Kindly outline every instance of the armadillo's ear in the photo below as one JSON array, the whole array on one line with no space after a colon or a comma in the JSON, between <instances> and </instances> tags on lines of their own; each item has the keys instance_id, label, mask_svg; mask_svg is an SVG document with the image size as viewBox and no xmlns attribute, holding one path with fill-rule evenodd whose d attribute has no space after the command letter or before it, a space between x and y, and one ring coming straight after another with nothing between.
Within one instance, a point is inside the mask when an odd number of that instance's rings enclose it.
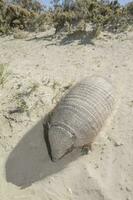
<instances>
[{"instance_id":1,"label":"armadillo's ear","mask_svg":"<svg viewBox=\"0 0 133 200\"><path fill-rule=\"evenodd\" d=\"M55 161L61 158L66 154L72 150L74 145L74 142L75 138L69 133L65 130L64 132L64 129L63 129L59 126L53 126L49 129L48 138L49 136L49 141L50 145L52 161Z\"/></svg>"}]
</instances>

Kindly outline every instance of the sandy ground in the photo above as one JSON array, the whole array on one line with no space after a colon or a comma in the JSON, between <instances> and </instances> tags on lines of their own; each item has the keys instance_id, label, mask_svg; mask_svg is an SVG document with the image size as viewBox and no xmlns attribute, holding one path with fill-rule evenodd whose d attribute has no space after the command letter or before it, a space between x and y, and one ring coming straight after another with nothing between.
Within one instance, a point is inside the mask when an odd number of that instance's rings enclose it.
<instances>
[{"instance_id":1,"label":"sandy ground","mask_svg":"<svg viewBox=\"0 0 133 200\"><path fill-rule=\"evenodd\" d=\"M11 37L6 37L0 38L0 63L6 66L4 85L0 87L0 184L0 200L90 200L133 200L133 32L116 35L103 34L98 40L88 41L87 45L85 41L59 40L44 36L42 33L35 38L32 34L28 39L18 40ZM114 112L97 138L93 146L93 150L88 155L78 156L74 152L56 163L52 163L48 155L43 136L43 120L45 116L56 104L58 100L70 86L83 77L95 74L107 77L112 83L116 92L116 104Z\"/></svg>"}]
</instances>

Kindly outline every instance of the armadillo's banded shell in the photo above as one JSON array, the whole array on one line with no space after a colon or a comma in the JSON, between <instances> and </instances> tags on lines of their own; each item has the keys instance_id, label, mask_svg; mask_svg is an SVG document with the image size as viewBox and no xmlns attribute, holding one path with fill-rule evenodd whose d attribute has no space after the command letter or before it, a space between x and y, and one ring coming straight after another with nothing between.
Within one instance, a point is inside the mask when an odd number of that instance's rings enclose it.
<instances>
[{"instance_id":1,"label":"armadillo's banded shell","mask_svg":"<svg viewBox=\"0 0 133 200\"><path fill-rule=\"evenodd\" d=\"M51 151L53 161L61 158L65 154L73 147L84 146L82 145L90 144L93 140L102 127L105 121L112 110L114 101L112 87L110 83L106 80L101 77L91 77L83 80L74 86L64 98L60 101L55 110L51 118L50 125L49 134L48 132Z\"/></svg>"}]
</instances>

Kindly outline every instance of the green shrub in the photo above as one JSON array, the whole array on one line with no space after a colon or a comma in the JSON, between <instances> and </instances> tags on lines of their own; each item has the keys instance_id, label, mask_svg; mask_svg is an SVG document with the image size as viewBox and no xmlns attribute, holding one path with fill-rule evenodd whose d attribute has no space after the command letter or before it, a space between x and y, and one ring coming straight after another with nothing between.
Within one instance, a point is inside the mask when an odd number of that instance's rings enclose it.
<instances>
[{"instance_id":1,"label":"green shrub","mask_svg":"<svg viewBox=\"0 0 133 200\"><path fill-rule=\"evenodd\" d=\"M44 8L43 7L39 2L30 0L24 0L12 1L16 3L14 4L6 4L6 2L2 0L0 0L0 32L3 34L5 34L13 31L14 28L17 28L21 30L29 30L27 31L35 30L35 21L36 23L36 24L40 25L40 20L38 20L42 14L40 13L42 12ZM41 22L42 24L42 19Z\"/></svg>"},{"instance_id":2,"label":"green shrub","mask_svg":"<svg viewBox=\"0 0 133 200\"><path fill-rule=\"evenodd\" d=\"M72 1L69 1L67 8L65 3L64 7L60 7L56 8L54 12L53 21L56 31L56 33L62 29L67 24L69 32L72 30L72 27L76 26L77 31L82 30L86 31L86 23L92 23L95 28L95 29L106 30L112 31L112 32L125 29L128 23L127 13L125 8L120 7L120 6L116 0L114 3L110 3L106 4L96 0L76 0L72 7L70 7Z\"/></svg>"},{"instance_id":3,"label":"green shrub","mask_svg":"<svg viewBox=\"0 0 133 200\"><path fill-rule=\"evenodd\" d=\"M53 8L50 10L45 10L43 5L42 5L36 0L12 0L12 3L8 4L3 0L0 0L0 33L4 34L12 32L16 28L21 30L34 31L47 30L46 25L55 26L55 33L59 32L59 31L63 30L67 33L71 33L76 31L79 32L86 32L86 26L89 22L94 28L94 32L105 30L116 32L125 30L132 21L133 11L133 3L128 4L127 7L121 7L117 1L113 1L110 3L104 3L104 1L92 0L64 0L62 5L59 0L53 0Z\"/></svg>"},{"instance_id":4,"label":"green shrub","mask_svg":"<svg viewBox=\"0 0 133 200\"><path fill-rule=\"evenodd\" d=\"M127 10L128 14L133 15L133 2L131 2L127 4Z\"/></svg>"},{"instance_id":5,"label":"green shrub","mask_svg":"<svg viewBox=\"0 0 133 200\"><path fill-rule=\"evenodd\" d=\"M21 29L26 29L29 21L31 17L31 13L26 9L25 9L18 5L9 5L6 10L6 17L7 25L8 23L11 28L15 28L17 27Z\"/></svg>"},{"instance_id":6,"label":"green shrub","mask_svg":"<svg viewBox=\"0 0 133 200\"><path fill-rule=\"evenodd\" d=\"M35 0L34 1L32 0L12 0L12 4L13 3L20 6L21 7L29 11L32 11L36 13L42 13L40 12L44 10L44 7L39 1Z\"/></svg>"},{"instance_id":7,"label":"green shrub","mask_svg":"<svg viewBox=\"0 0 133 200\"><path fill-rule=\"evenodd\" d=\"M5 0L0 0L0 33L2 33L2 34L7 32L8 28L8 26L6 22L5 17L6 5L4 1Z\"/></svg>"}]
</instances>

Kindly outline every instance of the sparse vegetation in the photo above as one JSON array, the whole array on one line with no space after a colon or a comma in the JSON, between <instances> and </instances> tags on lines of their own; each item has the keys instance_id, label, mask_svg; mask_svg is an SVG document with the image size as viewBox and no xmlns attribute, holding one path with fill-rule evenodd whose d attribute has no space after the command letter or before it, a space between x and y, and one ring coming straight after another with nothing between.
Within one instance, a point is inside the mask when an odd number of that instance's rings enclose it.
<instances>
[{"instance_id":1,"label":"sparse vegetation","mask_svg":"<svg viewBox=\"0 0 133 200\"><path fill-rule=\"evenodd\" d=\"M55 34L63 30L67 33L79 32L83 32L83 33L87 32L87 24L91 24L94 32L97 37L101 30L107 30L112 32L116 32L125 30L130 22L131 25L131 20L129 20L133 14L133 2L124 7L120 6L119 1L114 1L106 3L104 1L92 0L65 0L61 4L59 0L53 0L53 7L47 11L42 4L37 1L29 0L12 0L10 4L3 0L0 0L0 33L5 34L12 32L17 28L20 30L34 31L36 30L41 31L45 31L47 26L45 25L54 26L55 28Z\"/></svg>"},{"instance_id":2,"label":"sparse vegetation","mask_svg":"<svg viewBox=\"0 0 133 200\"><path fill-rule=\"evenodd\" d=\"M27 113L28 115L29 108L26 102L26 98L28 98L31 94L37 90L38 86L38 84L36 83L31 83L33 84L29 87L28 87L26 91L22 91L15 94L14 99L16 103L16 105L14 109L10 110L9 109L9 114L20 113L28 112Z\"/></svg>"},{"instance_id":3,"label":"sparse vegetation","mask_svg":"<svg viewBox=\"0 0 133 200\"><path fill-rule=\"evenodd\" d=\"M1 84L2 88L7 80L7 78L9 74L7 71L7 65L5 64L0 64L0 86Z\"/></svg>"},{"instance_id":4,"label":"sparse vegetation","mask_svg":"<svg viewBox=\"0 0 133 200\"><path fill-rule=\"evenodd\" d=\"M16 99L17 105L16 109L15 109L11 111L10 110L10 114L17 113L21 113L28 112L28 107L26 101L22 98L18 98Z\"/></svg>"}]
</instances>

